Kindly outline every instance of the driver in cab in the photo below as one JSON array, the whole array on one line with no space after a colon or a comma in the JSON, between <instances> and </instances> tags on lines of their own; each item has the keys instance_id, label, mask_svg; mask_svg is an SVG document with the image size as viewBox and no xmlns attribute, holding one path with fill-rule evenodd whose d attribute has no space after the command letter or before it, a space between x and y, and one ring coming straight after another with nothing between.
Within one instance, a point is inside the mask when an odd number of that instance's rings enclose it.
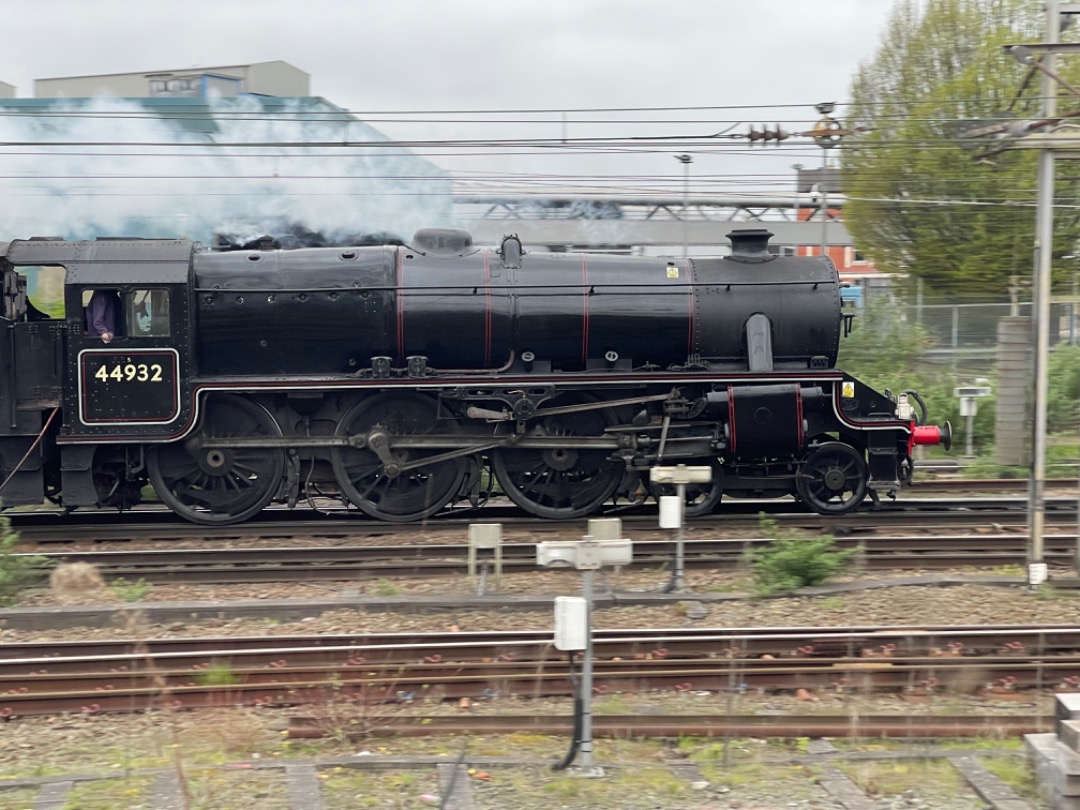
<instances>
[{"instance_id":1,"label":"driver in cab","mask_svg":"<svg viewBox=\"0 0 1080 810\"><path fill-rule=\"evenodd\" d=\"M120 307L119 294L115 290L95 289L85 310L86 326L87 333L93 336L100 336L105 345L111 343L116 335L117 320Z\"/></svg>"}]
</instances>

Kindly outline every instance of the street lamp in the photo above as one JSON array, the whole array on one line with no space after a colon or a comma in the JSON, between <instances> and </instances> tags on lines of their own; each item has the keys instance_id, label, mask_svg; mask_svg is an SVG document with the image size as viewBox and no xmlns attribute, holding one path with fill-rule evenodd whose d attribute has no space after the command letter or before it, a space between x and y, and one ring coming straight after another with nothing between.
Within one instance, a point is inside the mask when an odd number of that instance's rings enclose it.
<instances>
[{"instance_id":1,"label":"street lamp","mask_svg":"<svg viewBox=\"0 0 1080 810\"><path fill-rule=\"evenodd\" d=\"M689 177L690 165L693 161L692 156L688 154L674 155L674 158L684 165L683 208L682 216L683 220L683 257L685 260L688 256L688 237L687 224L688 208L689 186Z\"/></svg>"},{"instance_id":2,"label":"street lamp","mask_svg":"<svg viewBox=\"0 0 1080 810\"><path fill-rule=\"evenodd\" d=\"M795 221L797 224L800 220L800 172L804 167L802 163L791 164L791 168L796 171L795 180L794 209ZM795 239L795 255L799 255L799 241Z\"/></svg>"},{"instance_id":3,"label":"street lamp","mask_svg":"<svg viewBox=\"0 0 1080 810\"><path fill-rule=\"evenodd\" d=\"M828 150L836 146L840 139L839 135L833 134L840 129L840 123L831 117L835 107L835 102L824 102L815 105L815 109L822 118L815 126L815 130L824 133L821 137L815 136L815 141L823 149L821 175L819 187L821 195L822 230L821 237L821 255L826 258L828 250L828 226L829 218L827 178L828 160Z\"/></svg>"}]
</instances>

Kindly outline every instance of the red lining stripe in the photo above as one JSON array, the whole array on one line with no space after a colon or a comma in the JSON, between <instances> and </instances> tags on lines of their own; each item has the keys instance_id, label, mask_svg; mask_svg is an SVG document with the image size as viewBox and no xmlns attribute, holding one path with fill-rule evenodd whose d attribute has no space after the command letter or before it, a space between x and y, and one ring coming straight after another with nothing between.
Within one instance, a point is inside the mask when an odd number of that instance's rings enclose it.
<instances>
[{"instance_id":1,"label":"red lining stripe","mask_svg":"<svg viewBox=\"0 0 1080 810\"><path fill-rule=\"evenodd\" d=\"M188 396L193 406L199 393L216 391L283 390L298 388L332 391L338 390L353 391L388 388L393 389L415 387L416 380L400 379L359 381L355 379L308 379L291 381L263 380L238 385L236 380L227 381L214 379L194 381L195 387ZM741 377L738 381L742 384L765 381L798 379L810 383L829 383L834 395L834 414L841 422L860 430L911 430L911 421L888 421L871 425L855 422L845 417L840 406L840 384L843 380L843 375L833 370L815 374L806 372L782 372ZM527 375L507 375L499 379L505 384L535 384L539 381L561 383L574 380L601 384L610 383L617 386L625 382L602 375L581 377L554 375L531 377ZM180 429L170 434L126 434L109 436L110 441L121 443L136 443L145 441L166 442L180 438L191 432L196 414L194 408ZM648 379L649 383L719 382L724 379L730 379L731 375L716 376L701 373L677 376L662 375L655 379ZM57 443L63 445L101 443L103 435L57 436ZM449 378L430 387L474 384L476 379L463 376ZM633 379L641 383L642 377L638 376Z\"/></svg>"},{"instance_id":2,"label":"red lining stripe","mask_svg":"<svg viewBox=\"0 0 1080 810\"><path fill-rule=\"evenodd\" d=\"M729 413L730 439L730 443L732 454L736 449L736 428L734 394L733 386L727 386L729 401L728 409Z\"/></svg>"},{"instance_id":3,"label":"red lining stripe","mask_svg":"<svg viewBox=\"0 0 1080 810\"><path fill-rule=\"evenodd\" d=\"M404 261L403 250L399 248L397 255L397 288L396 292L397 326L397 347L398 361L403 363L404 357L404 299L403 295L404 285Z\"/></svg>"},{"instance_id":4,"label":"red lining stripe","mask_svg":"<svg viewBox=\"0 0 1080 810\"><path fill-rule=\"evenodd\" d=\"M589 304L588 273L586 259L582 254L583 301L583 325L582 348L582 363L587 365L588 355L589 331Z\"/></svg>"},{"instance_id":5,"label":"red lining stripe","mask_svg":"<svg viewBox=\"0 0 1080 810\"><path fill-rule=\"evenodd\" d=\"M687 352L688 358L694 354L694 337L695 315L695 295L693 287L693 279L689 262L687 262L688 286L688 339Z\"/></svg>"},{"instance_id":6,"label":"red lining stripe","mask_svg":"<svg viewBox=\"0 0 1080 810\"><path fill-rule=\"evenodd\" d=\"M483 264L485 291L485 340L484 367L491 367L492 329L492 307L490 283L491 279L489 260L489 254L485 252L483 255Z\"/></svg>"},{"instance_id":7,"label":"red lining stripe","mask_svg":"<svg viewBox=\"0 0 1080 810\"><path fill-rule=\"evenodd\" d=\"M801 386L796 384L795 388L796 406L797 430L797 445L801 448L804 440L803 425L803 403L801 393Z\"/></svg>"}]
</instances>

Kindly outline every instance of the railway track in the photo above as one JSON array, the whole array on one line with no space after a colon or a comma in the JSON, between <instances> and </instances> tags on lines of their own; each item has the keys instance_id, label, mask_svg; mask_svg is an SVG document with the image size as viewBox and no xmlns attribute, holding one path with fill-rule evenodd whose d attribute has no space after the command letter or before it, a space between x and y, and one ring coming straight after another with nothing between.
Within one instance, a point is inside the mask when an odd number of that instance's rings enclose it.
<instances>
[{"instance_id":1,"label":"railway track","mask_svg":"<svg viewBox=\"0 0 1080 810\"><path fill-rule=\"evenodd\" d=\"M94 564L107 579L143 580L155 584L178 583L222 584L350 579L357 576L398 578L460 574L468 571L467 546L462 543L431 543L383 545L354 544L343 541L338 545L108 550L99 549L34 552L51 564L79 562ZM989 534L839 537L838 546L862 548L856 565L867 570L939 570L970 566L988 568L1021 565L1025 562L1027 536L1020 534L996 533ZM714 570L735 570L746 566L746 552L770 543L769 537L751 537L740 539L685 539L684 558L689 567L708 567ZM633 568L660 568L671 563L673 546L670 540L635 540ZM537 572L535 541L503 543L502 549L503 571L508 572ZM1072 566L1077 544L1076 534L1062 533L1045 536L1045 560L1053 566Z\"/></svg>"},{"instance_id":2,"label":"railway track","mask_svg":"<svg viewBox=\"0 0 1080 810\"><path fill-rule=\"evenodd\" d=\"M100 540L121 540L139 536L162 539L278 537L288 539L322 533L387 537L415 532L418 527L452 530L476 522L498 522L532 532L557 531L567 523L535 518L499 499L481 507L452 509L420 523L394 524L376 521L354 510L330 504L324 510L269 508L245 523L226 526L197 526L178 518L163 507L144 506L122 514L111 510L64 512L60 510L26 510L6 513L22 536L40 541ZM1023 522L1028 501L1021 497L989 497L990 493L1026 491L1026 482L1010 479L977 481L958 479L916 483L907 491L909 497L894 501L884 500L878 508L869 502L852 514L831 516L811 513L789 499L724 500L717 513L692 519L693 527L720 524L731 528L757 524L762 513L783 524L818 530L840 527L848 531L887 524L924 525L956 524L974 516L997 522ZM614 507L597 516L619 517L629 524L656 525L657 513L654 503ZM1059 497L1047 499L1048 521L1063 521L1076 514L1077 497ZM960 491L985 493L987 497L928 498L923 495ZM1050 479L1046 486L1061 489L1077 487L1073 479Z\"/></svg>"},{"instance_id":3,"label":"railway track","mask_svg":"<svg viewBox=\"0 0 1080 810\"><path fill-rule=\"evenodd\" d=\"M937 477L916 480L906 488L905 493L916 495L923 493L937 493L961 491L974 493L985 492L1026 492L1029 486L1028 479L987 479L945 478ZM1076 478L1048 478L1044 483L1047 489L1060 490L1077 488Z\"/></svg>"},{"instance_id":4,"label":"railway track","mask_svg":"<svg viewBox=\"0 0 1080 810\"><path fill-rule=\"evenodd\" d=\"M466 532L469 523L500 522L509 531L558 536L583 533L586 521L560 522L524 517L517 510L492 508L415 524L384 524L344 512L312 517L272 509L258 519L234 526L195 526L166 512L92 513L64 516L59 513L12 513L9 518L22 539L36 543L117 542L132 540L188 540L195 539L233 541L254 539L293 541L314 538L329 540L383 539L432 532ZM860 511L850 515L828 516L779 510L792 505L770 501L756 502L749 513L720 513L688 520L689 529L732 533L758 530L762 513L784 527L848 535L877 531L883 527L934 530L960 526L1023 526L1026 522L1026 500L1018 498L968 498L964 499L919 499L883 504L880 509ZM1048 525L1076 525L1077 499L1054 498L1046 500ZM619 517L628 531L657 531L656 512L615 510L603 516Z\"/></svg>"},{"instance_id":5,"label":"railway track","mask_svg":"<svg viewBox=\"0 0 1080 810\"><path fill-rule=\"evenodd\" d=\"M375 634L348 636L215 638L105 642L29 643L5 645L0 653L0 718L63 713L133 712L149 708L192 708L229 705L290 706L338 701L376 705L436 704L449 699L570 696L575 689L567 661L551 646L551 631L426 634ZM921 627L867 627L845 630L809 628L751 628L730 630L658 629L597 631L594 644L594 689L598 694L660 690L676 692L722 692L815 690L834 694L892 692L923 701L947 693L979 694L991 700L1025 699L1024 690L1075 689L1080 683L1080 626Z\"/></svg>"}]
</instances>

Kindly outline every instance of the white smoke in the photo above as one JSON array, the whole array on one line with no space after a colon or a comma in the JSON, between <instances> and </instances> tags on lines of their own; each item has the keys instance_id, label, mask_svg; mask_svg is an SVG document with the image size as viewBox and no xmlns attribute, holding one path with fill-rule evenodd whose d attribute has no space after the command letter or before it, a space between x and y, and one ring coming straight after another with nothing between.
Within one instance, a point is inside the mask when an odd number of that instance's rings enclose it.
<instances>
[{"instance_id":1,"label":"white smoke","mask_svg":"<svg viewBox=\"0 0 1080 810\"><path fill-rule=\"evenodd\" d=\"M284 220L330 234L390 233L408 237L418 228L448 223L452 200L449 176L433 164L397 146L333 146L341 143L385 144L385 136L320 99L261 99L243 96L234 98L148 100L146 104L113 98L61 100L9 100L0 105L0 241L46 234L76 239L106 236L181 237L209 241L214 232L265 233Z\"/></svg>"}]
</instances>

